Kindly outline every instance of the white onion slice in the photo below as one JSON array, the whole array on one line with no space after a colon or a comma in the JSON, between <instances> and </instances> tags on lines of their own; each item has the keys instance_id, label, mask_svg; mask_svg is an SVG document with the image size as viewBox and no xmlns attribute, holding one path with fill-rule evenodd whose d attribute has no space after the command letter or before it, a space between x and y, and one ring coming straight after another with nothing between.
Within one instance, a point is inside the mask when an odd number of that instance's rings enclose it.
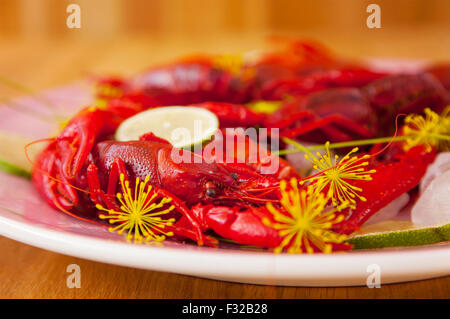
<instances>
[{"instance_id":1,"label":"white onion slice","mask_svg":"<svg viewBox=\"0 0 450 319\"><path fill-rule=\"evenodd\" d=\"M410 197L407 192L403 194L381 209L367 220L364 224L365 226L368 225L377 223L389 220L393 220L401 211L409 201Z\"/></svg>"},{"instance_id":2,"label":"white onion slice","mask_svg":"<svg viewBox=\"0 0 450 319\"><path fill-rule=\"evenodd\" d=\"M429 165L425 174L420 183L420 193L423 193L432 180L441 175L446 171L450 170L450 152L445 152L438 154L434 162L430 165Z\"/></svg>"},{"instance_id":3,"label":"white onion slice","mask_svg":"<svg viewBox=\"0 0 450 319\"><path fill-rule=\"evenodd\" d=\"M411 218L414 225L420 226L437 225L437 224L450 223L450 169L445 172L431 181L426 188L413 207L411 214Z\"/></svg>"}]
</instances>

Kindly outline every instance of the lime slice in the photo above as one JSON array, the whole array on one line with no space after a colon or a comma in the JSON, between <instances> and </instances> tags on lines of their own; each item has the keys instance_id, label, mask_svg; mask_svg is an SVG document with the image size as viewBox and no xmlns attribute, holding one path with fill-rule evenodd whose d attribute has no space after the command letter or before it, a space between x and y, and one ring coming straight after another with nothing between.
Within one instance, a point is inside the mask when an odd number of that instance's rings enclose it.
<instances>
[{"instance_id":1,"label":"lime slice","mask_svg":"<svg viewBox=\"0 0 450 319\"><path fill-rule=\"evenodd\" d=\"M10 174L27 178L31 178L31 172L24 169L13 164L11 164L1 159L0 160L0 170Z\"/></svg>"},{"instance_id":2,"label":"lime slice","mask_svg":"<svg viewBox=\"0 0 450 319\"><path fill-rule=\"evenodd\" d=\"M0 170L16 175L25 177L29 177L32 165L25 155L25 146L32 141L32 139L14 134L4 132L0 132ZM40 143L29 147L28 152L29 157L33 161L37 154L45 147L46 143Z\"/></svg>"},{"instance_id":3,"label":"lime slice","mask_svg":"<svg viewBox=\"0 0 450 319\"><path fill-rule=\"evenodd\" d=\"M219 123L217 116L213 113L205 109L196 107L172 106L170 107L161 107L141 112L123 122L116 131L115 138L119 141L123 141L138 140L143 134L151 132L157 136L168 140L174 147L181 148L186 148L201 143L210 139L218 131Z\"/></svg>"},{"instance_id":4,"label":"lime slice","mask_svg":"<svg viewBox=\"0 0 450 319\"><path fill-rule=\"evenodd\" d=\"M354 249L366 249L390 247L405 246L414 246L432 244L441 242L450 241L450 224L446 224L426 227L414 227L411 222L393 221L388 221L361 228L360 232L349 239L348 242L354 245Z\"/></svg>"}]
</instances>

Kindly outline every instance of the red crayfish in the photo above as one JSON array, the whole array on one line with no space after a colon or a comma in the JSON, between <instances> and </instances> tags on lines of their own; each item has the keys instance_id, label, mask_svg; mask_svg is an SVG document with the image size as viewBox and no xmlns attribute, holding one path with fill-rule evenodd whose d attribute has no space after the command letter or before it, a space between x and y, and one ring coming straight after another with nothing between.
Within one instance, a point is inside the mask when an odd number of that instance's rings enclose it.
<instances>
[{"instance_id":1,"label":"red crayfish","mask_svg":"<svg viewBox=\"0 0 450 319\"><path fill-rule=\"evenodd\" d=\"M277 200L267 194L267 187L274 189L278 186L278 179L258 173L257 169L247 164L231 165L204 162L176 163L172 156L174 149L169 143L151 134L144 134L140 141L120 142L108 140L121 120L137 111L133 109L125 108L106 110L87 108L77 115L62 132L38 157L33 174L33 180L49 204L72 215L91 220L98 220L95 205L99 204L110 209L117 209L117 204L114 199L120 175L131 181L137 178L144 180L147 176L151 184L159 195L170 198L177 211L187 218L191 226L179 229L176 224L172 227L176 234L182 234L201 243L208 242L204 237L197 218L188 207L198 203L224 203L230 205L239 205L244 202L257 203ZM179 151L191 156L199 156L188 151Z\"/></svg>"},{"instance_id":2,"label":"red crayfish","mask_svg":"<svg viewBox=\"0 0 450 319\"><path fill-rule=\"evenodd\" d=\"M175 221L165 226L178 238L188 238L200 244L216 245L215 239L207 235L210 231L241 244L270 248L278 247L283 239L278 231L267 225L275 220L267 207L267 203L280 207L280 183L291 178L302 179L289 163L266 150L266 157L253 162L249 161L249 147L264 148L257 142L245 137L230 150L225 142L223 149L217 148L206 156L176 149L168 142L148 132L137 141L121 142L112 140L113 134L122 121L146 109L168 105L192 105L208 109L218 116L221 128L252 127L278 128L280 137L293 137L310 142L343 141L392 134L392 118L401 113L420 112L427 106L439 112L449 101L449 94L439 80L446 79L437 69L433 72L439 79L426 72L409 75L381 73L336 59L314 43L295 42L288 52L283 51L266 56L257 62L244 64L235 72L221 67L214 58L207 57L185 60L179 63L153 69L127 80L121 79L102 80L101 85L112 87L117 94L98 96L107 100L104 108L86 108L74 117L66 127L45 149L38 157L33 172L33 182L50 205L79 218L102 223L98 208L114 211L121 210L116 194L124 181L138 193L139 181L145 181L152 185L155 195L170 199L174 209L169 215ZM375 170L373 182L361 181L355 184L363 189L366 201L345 212L347 218L336 225L335 232L345 234L353 232L382 207L417 185L434 155L417 148L399 155L392 163L371 163ZM245 104L257 99L282 100L280 109L270 114L249 109ZM181 153L189 158L202 157L199 162L176 162L172 154ZM278 162L278 168L270 174L264 174L261 169L268 162ZM337 245L335 249L349 249L347 244ZM236 161L228 162L222 158L230 156Z\"/></svg>"}]
</instances>

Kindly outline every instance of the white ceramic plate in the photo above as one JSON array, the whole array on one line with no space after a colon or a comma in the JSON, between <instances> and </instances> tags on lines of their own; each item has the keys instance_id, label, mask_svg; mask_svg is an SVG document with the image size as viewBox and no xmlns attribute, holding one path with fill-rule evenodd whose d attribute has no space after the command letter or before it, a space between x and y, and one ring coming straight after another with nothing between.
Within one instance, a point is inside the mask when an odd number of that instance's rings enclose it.
<instances>
[{"instance_id":1,"label":"white ceramic plate","mask_svg":"<svg viewBox=\"0 0 450 319\"><path fill-rule=\"evenodd\" d=\"M106 232L105 228L79 221L56 212L60 217L51 225L46 224L46 220L38 222L33 219L7 210L3 206L0 210L0 234L31 245L64 254L101 262L152 270L169 272L228 281L272 285L301 286L340 286L365 285L369 275L374 272L373 264L380 266L381 284L424 279L450 275L450 245L446 244L411 248L356 251L326 255L293 255L226 249L216 249L183 244L169 243L162 247L131 244L121 241L119 236ZM46 207L34 206L33 211L45 210L46 218L54 219Z\"/></svg>"},{"instance_id":2,"label":"white ceramic plate","mask_svg":"<svg viewBox=\"0 0 450 319\"><path fill-rule=\"evenodd\" d=\"M365 285L368 277L374 271L373 264L379 266L382 284L431 278L450 274L450 244L441 244L421 247L357 251L327 255L278 255L267 252L230 249L215 249L175 243L164 243L164 246L140 245L126 243L118 235L109 233L106 228L77 220L50 208L37 193L30 181L0 172L0 235L38 247L64 254L107 263L152 270L169 272L228 281L274 285L299 286L340 286ZM0 108L0 130L27 135L36 139L48 136L53 133L56 127L11 108ZM71 86L48 93L49 98L60 106L62 100L70 106L60 110L66 113L82 103L87 103L90 99L85 88ZM35 109L46 112L49 108L34 101L23 99L21 105L28 103ZM72 97L72 101L67 103L68 97Z\"/></svg>"}]
</instances>

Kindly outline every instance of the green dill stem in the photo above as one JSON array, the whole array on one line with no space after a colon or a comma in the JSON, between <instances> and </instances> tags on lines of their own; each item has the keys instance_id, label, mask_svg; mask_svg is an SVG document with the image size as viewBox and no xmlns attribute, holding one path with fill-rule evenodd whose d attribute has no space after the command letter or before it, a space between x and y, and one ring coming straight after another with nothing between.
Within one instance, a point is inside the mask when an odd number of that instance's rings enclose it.
<instances>
[{"instance_id":1,"label":"green dill stem","mask_svg":"<svg viewBox=\"0 0 450 319\"><path fill-rule=\"evenodd\" d=\"M294 151L299 152L304 152L308 154L311 158L314 158L314 156L310 151L310 149L295 141L291 139L287 138L283 138L283 141L296 147L297 147L297 150ZM278 155L284 155L279 153L283 151L283 150L278 152ZM287 154L289 153L284 153ZM286 151L288 151L287 149Z\"/></svg>"},{"instance_id":2,"label":"green dill stem","mask_svg":"<svg viewBox=\"0 0 450 319\"><path fill-rule=\"evenodd\" d=\"M414 137L414 135L403 135L405 136L389 137L385 137L370 139L352 141L333 143L329 144L329 149L343 148L348 147L352 147L366 145L371 145L380 143L395 142L403 141L409 138ZM278 155L283 155L304 152L311 156L311 151L326 149L325 144L317 145L306 147L295 141L291 139L287 138L282 139L288 144L295 146L298 149L286 149L275 152ZM436 134L429 134L428 136L443 140L450 141L450 136L446 135Z\"/></svg>"},{"instance_id":3,"label":"green dill stem","mask_svg":"<svg viewBox=\"0 0 450 319\"><path fill-rule=\"evenodd\" d=\"M20 92L31 95L40 100L51 110L54 110L55 107L52 102L49 101L46 97L42 96L38 93L32 89L29 88L21 84L2 76L0 76L0 83L1 83L14 89Z\"/></svg>"},{"instance_id":4,"label":"green dill stem","mask_svg":"<svg viewBox=\"0 0 450 319\"><path fill-rule=\"evenodd\" d=\"M36 110L25 107L20 104L19 104L13 100L5 99L0 97L0 103L2 103L2 106L5 107L20 111L21 112L26 112L35 116L45 121L55 122L55 118L53 117Z\"/></svg>"},{"instance_id":5,"label":"green dill stem","mask_svg":"<svg viewBox=\"0 0 450 319\"><path fill-rule=\"evenodd\" d=\"M22 168L9 163L1 159L0 160L0 171L3 171L7 173L26 178L27 179L31 179L31 173Z\"/></svg>"},{"instance_id":6,"label":"green dill stem","mask_svg":"<svg viewBox=\"0 0 450 319\"><path fill-rule=\"evenodd\" d=\"M343 148L348 147L352 147L366 145L371 145L381 143L393 142L404 141L412 136L406 135L405 136L389 137L376 138L372 139L360 140L343 142L333 143L329 144L329 149ZM317 145L306 147L288 138L283 138L283 141L298 148L296 149L286 149L275 152L278 155L283 155L297 153L301 152L305 152L310 155L312 151L318 150L325 149L325 144ZM447 136L442 136L446 139L450 138Z\"/></svg>"},{"instance_id":7,"label":"green dill stem","mask_svg":"<svg viewBox=\"0 0 450 319\"><path fill-rule=\"evenodd\" d=\"M37 94L32 90L20 84L6 78L2 76L0 76L0 83L2 83L17 90L18 91L32 95L33 95Z\"/></svg>"},{"instance_id":8,"label":"green dill stem","mask_svg":"<svg viewBox=\"0 0 450 319\"><path fill-rule=\"evenodd\" d=\"M436 134L429 134L430 137L432 137L443 140L447 140L450 141L450 136L446 135Z\"/></svg>"}]
</instances>

